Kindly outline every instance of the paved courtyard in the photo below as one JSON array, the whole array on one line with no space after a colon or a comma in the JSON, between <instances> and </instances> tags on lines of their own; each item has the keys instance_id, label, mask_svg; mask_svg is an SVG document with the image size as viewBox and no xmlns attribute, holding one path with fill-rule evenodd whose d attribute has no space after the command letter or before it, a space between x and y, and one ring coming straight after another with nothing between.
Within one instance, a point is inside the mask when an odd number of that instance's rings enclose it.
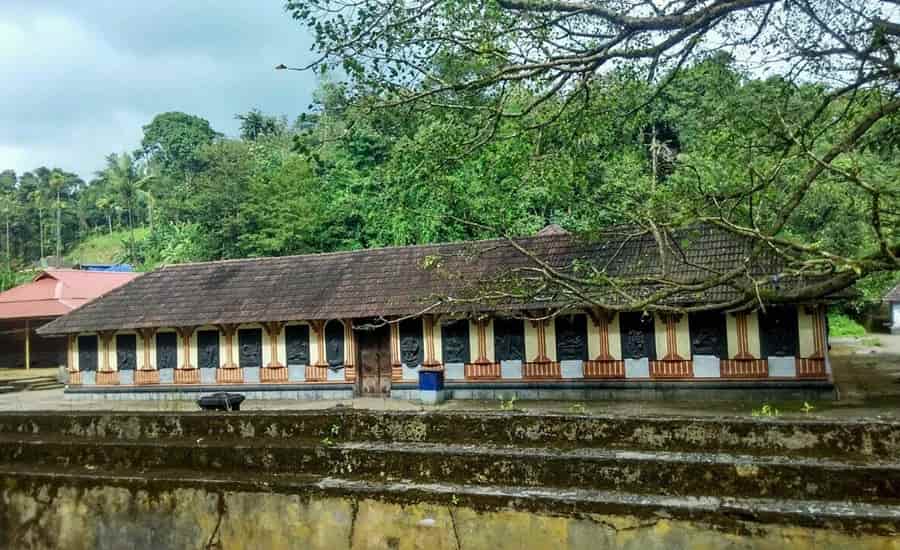
<instances>
[{"instance_id":1,"label":"paved courtyard","mask_svg":"<svg viewBox=\"0 0 900 550\"><path fill-rule=\"evenodd\" d=\"M839 401L810 403L812 410L803 412L804 402L787 402L767 403L777 409L780 417L900 419L900 335L878 335L861 340L847 339L834 341L831 355L836 381L841 397ZM583 402L521 401L514 404L517 410L526 412L545 412L644 415L686 415L749 416L762 407L763 402L674 401L670 402L652 401L605 401ZM173 411L193 411L198 409L193 401L91 401L66 399L61 389L0 395L0 411L59 410ZM500 402L451 400L437 407L424 406L418 403L389 399L360 398L351 400L292 401L278 400L250 400L243 405L242 410L309 410L342 406L378 410L501 410Z\"/></svg>"}]
</instances>

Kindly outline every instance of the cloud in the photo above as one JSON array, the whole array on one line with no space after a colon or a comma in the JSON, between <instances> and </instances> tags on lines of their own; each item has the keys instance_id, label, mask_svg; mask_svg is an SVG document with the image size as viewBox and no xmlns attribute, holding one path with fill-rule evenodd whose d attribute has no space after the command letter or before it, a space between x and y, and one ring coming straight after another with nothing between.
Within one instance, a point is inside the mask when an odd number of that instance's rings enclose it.
<instances>
[{"instance_id":1,"label":"cloud","mask_svg":"<svg viewBox=\"0 0 900 550\"><path fill-rule=\"evenodd\" d=\"M0 73L6 76L0 88L0 170L11 167L20 173L42 165L57 166L89 177L100 168L107 153L134 149L140 141L141 127L162 111L180 110L207 118L216 130L232 135L238 133L234 115L256 107L268 113L296 116L308 106L316 83L313 74L273 71L273 67L280 62L297 65L311 58L309 33L283 12L280 1L230 2L203 0L156 2L81 0L4 0L0 5Z\"/></svg>"}]
</instances>

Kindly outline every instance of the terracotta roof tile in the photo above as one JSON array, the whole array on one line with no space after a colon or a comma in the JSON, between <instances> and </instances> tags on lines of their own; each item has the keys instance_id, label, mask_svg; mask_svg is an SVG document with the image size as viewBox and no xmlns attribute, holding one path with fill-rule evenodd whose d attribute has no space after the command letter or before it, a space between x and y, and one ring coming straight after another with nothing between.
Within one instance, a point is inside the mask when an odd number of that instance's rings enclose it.
<instances>
[{"instance_id":1,"label":"terracotta roof tile","mask_svg":"<svg viewBox=\"0 0 900 550\"><path fill-rule=\"evenodd\" d=\"M41 328L42 335L127 328L201 325L206 324L402 315L417 313L439 297L471 295L473 286L483 288L486 283L507 284L503 276L518 268L535 266L533 261L503 239L482 241L386 248L296 256L232 260L174 265L160 268ZM661 271L658 245L651 235L622 228L589 238L556 232L547 235L517 239L518 243L555 268L572 272L574 261L582 261L614 277L658 275ZM675 232L670 240L671 278L685 282L708 278L710 274L744 264L748 258L749 242L712 227L698 227ZM547 307L555 302L514 303L503 302L446 306L431 311L484 311L495 309ZM733 291L722 286L700 293L683 293L669 301L675 303L722 301L733 295ZM777 262L770 258L755 261L751 269L754 275L779 272ZM652 292L654 288L644 285L633 290L642 295Z\"/></svg>"}]
</instances>

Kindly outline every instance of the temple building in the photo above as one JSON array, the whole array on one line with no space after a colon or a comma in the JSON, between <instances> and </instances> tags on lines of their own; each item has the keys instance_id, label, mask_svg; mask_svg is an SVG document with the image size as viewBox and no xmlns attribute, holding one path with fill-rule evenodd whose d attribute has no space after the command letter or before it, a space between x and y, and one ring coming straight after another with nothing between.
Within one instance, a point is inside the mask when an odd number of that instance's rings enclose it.
<instances>
[{"instance_id":1,"label":"temple building","mask_svg":"<svg viewBox=\"0 0 900 550\"><path fill-rule=\"evenodd\" d=\"M64 338L40 337L35 335L35 330L48 322L74 310L86 303L135 278L136 274L123 272L101 273L69 269L49 269L40 272L31 281L0 293L0 368L54 368L66 363L66 342Z\"/></svg>"},{"instance_id":2,"label":"temple building","mask_svg":"<svg viewBox=\"0 0 900 550\"><path fill-rule=\"evenodd\" d=\"M825 316L829 295L799 303L773 305L743 304L732 286L691 283L748 263L746 275L767 285L783 286L797 283L779 275L776 260L748 262L750 243L710 226L669 235L663 248L650 233L622 231L587 239L555 229L528 238L398 247L284 257L244 259L167 266L144 275L40 329L40 334L65 336L68 343L69 396L80 398L189 398L217 391L237 391L251 398L314 399L377 395L412 400L420 397L420 372L441 372L447 397L458 399L507 397L553 399L664 397L696 393L716 397L758 391L761 397L821 398L833 395ZM636 280L626 291L632 296L651 296L662 289L652 281L664 278L684 282L682 291L663 292L654 311L629 311L616 307L600 308L564 290L520 292L540 269L583 275L586 269L619 280ZM692 311L705 304L722 304L721 310ZM612 304L624 290L612 288L606 303Z\"/></svg>"}]
</instances>

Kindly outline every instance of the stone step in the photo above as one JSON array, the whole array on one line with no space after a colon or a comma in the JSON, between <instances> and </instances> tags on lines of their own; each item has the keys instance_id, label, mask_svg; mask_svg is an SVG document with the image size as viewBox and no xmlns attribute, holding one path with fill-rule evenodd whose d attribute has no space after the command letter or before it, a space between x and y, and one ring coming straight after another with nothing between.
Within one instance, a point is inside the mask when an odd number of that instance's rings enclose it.
<instances>
[{"instance_id":1,"label":"stone step","mask_svg":"<svg viewBox=\"0 0 900 550\"><path fill-rule=\"evenodd\" d=\"M402 504L425 505L454 509L465 507L480 511L521 510L537 514L591 516L612 521L625 516L650 520L685 520L709 523L725 533L744 534L754 531L764 524L775 524L848 533L853 536L871 535L895 537L900 530L900 507L880 504L788 499L677 496L577 489L536 488L518 485L480 485L449 483L418 483L407 481L361 480L338 477L307 475L273 475L251 471L239 476L214 471L178 470L157 470L141 472L103 471L91 466L74 466L63 470L32 465L0 464L0 482L9 487L19 487L33 494L43 494L44 488L53 486L55 494L64 487L74 487L79 495L86 489L102 490L107 487L126 487L136 494L146 490L155 495L165 488L202 489L212 495L261 493L296 495L302 500L319 497L336 498L374 499ZM620 526L627 531L630 524L624 523Z\"/></svg>"},{"instance_id":2,"label":"stone step","mask_svg":"<svg viewBox=\"0 0 900 550\"><path fill-rule=\"evenodd\" d=\"M340 443L353 441L507 445L522 447L567 449L585 448L659 451L716 452L754 455L834 458L847 461L864 461L900 456L900 422L876 421L792 420L746 418L636 417L551 414L520 414L504 412L388 412L346 409L302 411L254 411L222 413L147 412L143 413L83 412L14 412L0 414L0 434L34 433L49 437L64 436L97 439L161 441L176 438L203 438L236 437L263 445L288 440L329 440Z\"/></svg>"},{"instance_id":3,"label":"stone step","mask_svg":"<svg viewBox=\"0 0 900 550\"><path fill-rule=\"evenodd\" d=\"M26 391L36 391L56 389L64 388L65 385L55 380L50 381L42 382L29 385Z\"/></svg>"},{"instance_id":4,"label":"stone step","mask_svg":"<svg viewBox=\"0 0 900 550\"><path fill-rule=\"evenodd\" d=\"M0 394L8 393L12 393L18 391L16 387L9 385L0 385Z\"/></svg>"},{"instance_id":5,"label":"stone step","mask_svg":"<svg viewBox=\"0 0 900 550\"><path fill-rule=\"evenodd\" d=\"M186 469L201 473L216 472L319 475L368 480L408 480L419 483L448 483L487 485L514 485L686 496L714 495L727 497L805 499L863 502L900 503L900 464L893 462L854 463L825 459L684 452L589 449L566 450L444 444L356 442L332 444L291 441L261 445L233 439L169 439L163 442L87 440L76 437L62 437L49 440L34 435L0 438L0 463L37 465L68 468L90 465L100 471L145 471L157 469Z\"/></svg>"}]
</instances>

